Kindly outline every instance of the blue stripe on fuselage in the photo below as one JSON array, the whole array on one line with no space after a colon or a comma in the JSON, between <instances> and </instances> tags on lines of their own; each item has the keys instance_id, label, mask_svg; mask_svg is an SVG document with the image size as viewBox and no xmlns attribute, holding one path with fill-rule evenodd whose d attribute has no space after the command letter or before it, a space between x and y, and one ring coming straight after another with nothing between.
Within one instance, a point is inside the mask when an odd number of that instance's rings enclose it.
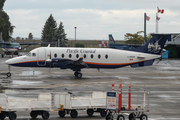
<instances>
[{"instance_id":1,"label":"blue stripe on fuselage","mask_svg":"<svg viewBox=\"0 0 180 120\"><path fill-rule=\"evenodd\" d=\"M50 67L50 63L47 63L47 61L44 65L43 63L41 64L40 62L40 65L36 63L38 62L27 62L25 63L21 63L11 64L12 66L27 67ZM88 66L88 68L118 68L123 67L128 65L103 65L91 64L87 64ZM64 64L61 66L64 66L63 69L66 69ZM52 65L51 65L51 67L57 67Z\"/></svg>"}]
</instances>

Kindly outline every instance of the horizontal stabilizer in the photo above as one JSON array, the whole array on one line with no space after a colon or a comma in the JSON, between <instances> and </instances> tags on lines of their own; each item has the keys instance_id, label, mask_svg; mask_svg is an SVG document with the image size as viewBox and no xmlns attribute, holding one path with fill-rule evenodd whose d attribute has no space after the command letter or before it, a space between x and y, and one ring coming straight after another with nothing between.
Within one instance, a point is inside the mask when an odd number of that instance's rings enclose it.
<instances>
[{"instance_id":1,"label":"horizontal stabilizer","mask_svg":"<svg viewBox=\"0 0 180 120\"><path fill-rule=\"evenodd\" d=\"M131 65L131 67L136 68L134 67L139 67L148 66L152 65L154 61L154 59L152 60L146 61L134 64Z\"/></svg>"}]
</instances>

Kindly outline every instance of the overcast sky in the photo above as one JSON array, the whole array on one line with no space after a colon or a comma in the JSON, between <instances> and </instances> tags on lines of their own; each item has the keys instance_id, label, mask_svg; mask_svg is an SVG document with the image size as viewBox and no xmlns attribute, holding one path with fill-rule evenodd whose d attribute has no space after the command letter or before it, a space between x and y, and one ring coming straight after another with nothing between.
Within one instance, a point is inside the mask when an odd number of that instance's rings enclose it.
<instances>
[{"instance_id":1,"label":"overcast sky","mask_svg":"<svg viewBox=\"0 0 180 120\"><path fill-rule=\"evenodd\" d=\"M47 19L51 13L59 26L60 21L63 22L64 28L68 38L74 38L75 34L75 30L74 27L78 27L76 33L77 39L106 40L108 39L108 34L113 34L114 40L124 40L124 35L127 33L135 33L138 31L144 31L144 12L150 17L150 21L147 21L147 33L155 32L155 28L157 7L160 9L164 9L164 14L159 14L160 19L159 22L159 33L180 33L180 0L6 0L4 7L4 12L5 10L10 17L11 23L16 27L14 30L13 37L27 37L30 32L32 33L34 37L41 38L41 33Z\"/></svg>"}]
</instances>

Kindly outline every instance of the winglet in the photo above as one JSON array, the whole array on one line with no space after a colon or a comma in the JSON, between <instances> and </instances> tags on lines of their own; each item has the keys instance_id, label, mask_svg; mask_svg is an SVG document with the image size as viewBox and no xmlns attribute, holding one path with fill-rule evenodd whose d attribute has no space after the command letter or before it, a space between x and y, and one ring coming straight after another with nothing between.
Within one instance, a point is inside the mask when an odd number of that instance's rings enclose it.
<instances>
[{"instance_id":1,"label":"winglet","mask_svg":"<svg viewBox=\"0 0 180 120\"><path fill-rule=\"evenodd\" d=\"M47 47L50 47L50 45L49 43Z\"/></svg>"}]
</instances>

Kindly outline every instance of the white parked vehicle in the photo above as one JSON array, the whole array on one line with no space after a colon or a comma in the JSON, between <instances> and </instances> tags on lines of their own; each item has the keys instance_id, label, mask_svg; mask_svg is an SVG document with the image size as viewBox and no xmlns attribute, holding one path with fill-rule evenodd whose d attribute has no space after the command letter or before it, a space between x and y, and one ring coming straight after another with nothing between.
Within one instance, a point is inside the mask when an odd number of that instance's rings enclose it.
<instances>
[{"instance_id":1,"label":"white parked vehicle","mask_svg":"<svg viewBox=\"0 0 180 120\"><path fill-rule=\"evenodd\" d=\"M92 116L94 112L99 112L102 117L105 117L107 113L106 110L106 92L93 92L91 97L71 97L70 94L64 93L55 93L54 98L55 108L58 108L60 104L61 106L59 112L59 116L62 117L66 116L65 115L70 113L70 114L72 118L76 118L78 115L77 109L78 110L86 110L88 115L91 116Z\"/></svg>"},{"instance_id":2,"label":"white parked vehicle","mask_svg":"<svg viewBox=\"0 0 180 120\"><path fill-rule=\"evenodd\" d=\"M3 120L6 118L4 117L9 117L10 120L14 120L18 117L17 116L15 112L20 111L30 111L30 115L34 120L38 115L42 115L43 120L44 119L48 119L50 116L49 112L52 111L58 111L58 113L60 117L64 117L66 114L70 114L72 118L74 118L78 116L78 114L77 110L86 110L88 115L92 116L94 112L100 112L101 117L105 117L107 113L105 110L106 110L106 92L93 92L91 97L73 97L68 93L40 93L37 99L22 99L20 98L16 99L12 99L8 98L5 94L0 94L0 119Z\"/></svg>"}]
</instances>

